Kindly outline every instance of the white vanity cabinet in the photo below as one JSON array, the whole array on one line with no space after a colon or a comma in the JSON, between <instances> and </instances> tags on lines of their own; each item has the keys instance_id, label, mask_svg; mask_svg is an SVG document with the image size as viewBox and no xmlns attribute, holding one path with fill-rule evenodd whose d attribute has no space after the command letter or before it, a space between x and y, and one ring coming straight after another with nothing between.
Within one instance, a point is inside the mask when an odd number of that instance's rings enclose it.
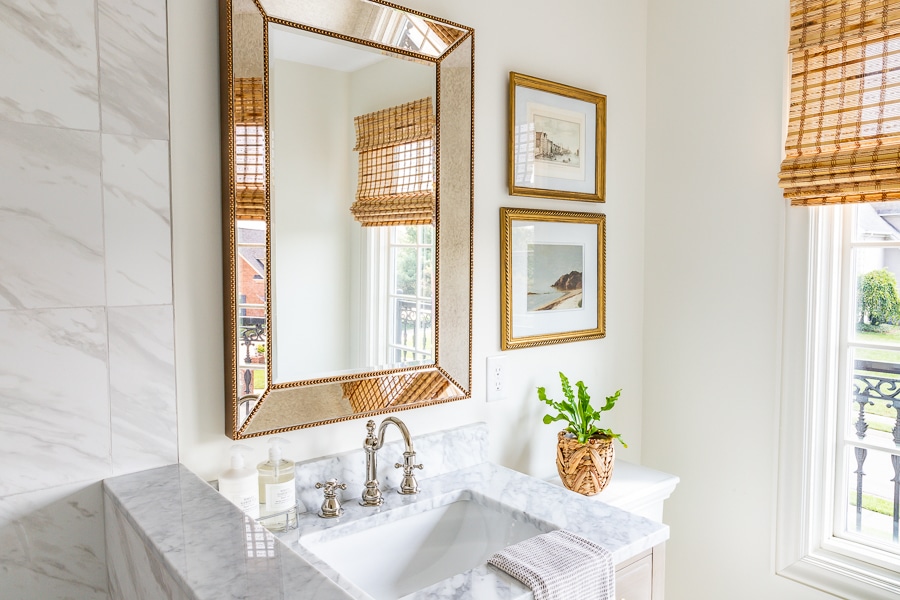
<instances>
[{"instance_id":1,"label":"white vanity cabinet","mask_svg":"<svg viewBox=\"0 0 900 600\"><path fill-rule=\"evenodd\" d=\"M677 476L623 461L617 459L611 481L603 491L589 498L662 523L664 502L671 494L680 480ZM642 553L618 565L616 569L616 600L664 600L664 562L665 544L659 544L652 549ZM561 486L558 476L548 480Z\"/></svg>"},{"instance_id":2,"label":"white vanity cabinet","mask_svg":"<svg viewBox=\"0 0 900 600\"><path fill-rule=\"evenodd\" d=\"M616 573L616 600L663 600L664 594L664 564L665 544L660 544L652 549L632 558L617 566Z\"/></svg>"}]
</instances>

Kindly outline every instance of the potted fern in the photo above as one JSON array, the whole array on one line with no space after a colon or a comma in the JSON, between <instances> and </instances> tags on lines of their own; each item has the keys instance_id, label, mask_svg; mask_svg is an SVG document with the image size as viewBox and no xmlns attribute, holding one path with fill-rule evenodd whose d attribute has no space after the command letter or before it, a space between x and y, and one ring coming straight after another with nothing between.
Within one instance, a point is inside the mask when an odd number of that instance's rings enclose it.
<instances>
[{"instance_id":1,"label":"potted fern","mask_svg":"<svg viewBox=\"0 0 900 600\"><path fill-rule=\"evenodd\" d=\"M612 475L615 455L613 440L618 440L623 446L627 447L620 435L599 425L601 413L612 409L620 397L621 389L606 398L605 404L598 409L593 407L585 384L581 380L576 383L577 397L567 377L560 371L562 391L566 399L559 402L548 398L544 386L537 389L538 398L556 411L557 415L548 414L543 417L544 425L559 421L566 421L569 425L558 434L557 467L562 483L569 489L588 496L599 493L608 483Z\"/></svg>"}]
</instances>

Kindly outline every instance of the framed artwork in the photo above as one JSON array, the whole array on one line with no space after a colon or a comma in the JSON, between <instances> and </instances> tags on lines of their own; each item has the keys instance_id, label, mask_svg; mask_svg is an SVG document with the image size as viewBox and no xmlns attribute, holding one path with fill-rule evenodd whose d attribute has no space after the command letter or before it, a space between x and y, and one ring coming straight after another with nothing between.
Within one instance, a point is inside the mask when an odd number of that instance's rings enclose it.
<instances>
[{"instance_id":1,"label":"framed artwork","mask_svg":"<svg viewBox=\"0 0 900 600\"><path fill-rule=\"evenodd\" d=\"M511 208L501 208L501 249L502 325L501 346L503 350L600 338L605 337L605 215L596 213L569 212Z\"/></svg>"},{"instance_id":2,"label":"framed artwork","mask_svg":"<svg viewBox=\"0 0 900 600\"><path fill-rule=\"evenodd\" d=\"M510 195L601 202L605 201L606 96L553 82L517 73L511 71L509 79L509 168L508 175Z\"/></svg>"}]
</instances>

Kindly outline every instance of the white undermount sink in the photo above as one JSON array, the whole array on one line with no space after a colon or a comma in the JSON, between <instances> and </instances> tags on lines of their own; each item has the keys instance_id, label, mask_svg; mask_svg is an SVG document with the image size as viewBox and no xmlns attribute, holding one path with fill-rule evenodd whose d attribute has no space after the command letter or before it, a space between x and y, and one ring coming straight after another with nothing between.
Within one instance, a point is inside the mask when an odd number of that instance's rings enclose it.
<instances>
[{"instance_id":1,"label":"white undermount sink","mask_svg":"<svg viewBox=\"0 0 900 600\"><path fill-rule=\"evenodd\" d=\"M299 543L360 590L377 600L393 600L483 564L495 552L509 545L554 529L550 524L529 517L522 512L468 491L463 491L426 510L413 504L362 520L373 522L367 525L358 521L301 536Z\"/></svg>"}]
</instances>

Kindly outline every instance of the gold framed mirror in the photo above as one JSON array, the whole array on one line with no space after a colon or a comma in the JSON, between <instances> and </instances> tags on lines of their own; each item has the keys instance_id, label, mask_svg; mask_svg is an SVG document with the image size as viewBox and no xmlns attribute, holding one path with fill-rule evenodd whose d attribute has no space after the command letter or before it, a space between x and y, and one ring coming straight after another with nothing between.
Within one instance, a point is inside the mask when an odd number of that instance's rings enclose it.
<instances>
[{"instance_id":1,"label":"gold framed mirror","mask_svg":"<svg viewBox=\"0 0 900 600\"><path fill-rule=\"evenodd\" d=\"M378 0L221 0L224 315L226 400L226 433L235 440L471 397L471 355L474 62L473 29Z\"/></svg>"}]
</instances>

